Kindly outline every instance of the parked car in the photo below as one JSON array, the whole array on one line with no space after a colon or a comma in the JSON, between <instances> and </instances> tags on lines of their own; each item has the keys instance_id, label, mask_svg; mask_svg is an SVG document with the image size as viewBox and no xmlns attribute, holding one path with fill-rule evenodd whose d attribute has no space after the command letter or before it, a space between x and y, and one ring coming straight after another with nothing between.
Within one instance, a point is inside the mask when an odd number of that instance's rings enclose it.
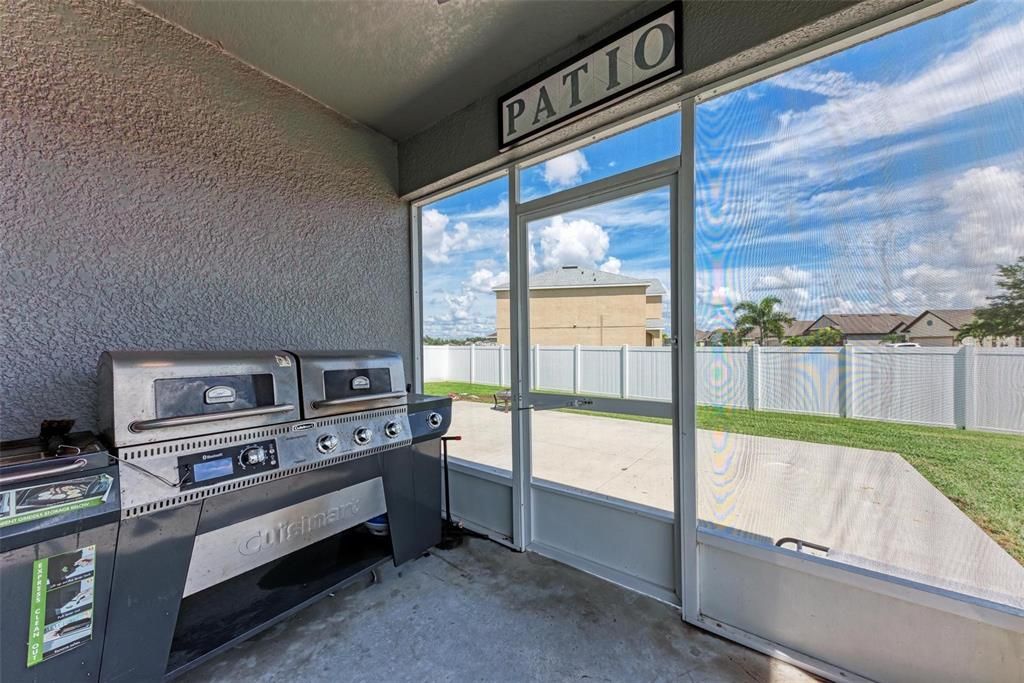
<instances>
[{"instance_id":1,"label":"parked car","mask_svg":"<svg viewBox=\"0 0 1024 683\"><path fill-rule=\"evenodd\" d=\"M920 344L912 342L900 342L896 343L889 343L885 344L885 347L890 348L921 348Z\"/></svg>"}]
</instances>

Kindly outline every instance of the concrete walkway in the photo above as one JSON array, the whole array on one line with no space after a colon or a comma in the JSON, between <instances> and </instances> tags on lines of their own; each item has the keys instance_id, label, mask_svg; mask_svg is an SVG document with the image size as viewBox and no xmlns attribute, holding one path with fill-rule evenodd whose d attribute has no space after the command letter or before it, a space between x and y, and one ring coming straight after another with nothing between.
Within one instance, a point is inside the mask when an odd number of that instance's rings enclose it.
<instances>
[{"instance_id":1,"label":"concrete walkway","mask_svg":"<svg viewBox=\"0 0 1024 683\"><path fill-rule=\"evenodd\" d=\"M789 535L830 547L829 558L998 602L1024 608L1024 568L896 453L701 430L698 434L699 517L703 521L770 543ZM671 426L552 411L534 412L534 477L669 511L673 510ZM511 416L485 404L461 401L455 403L452 434L461 434L464 441L451 443L451 455L508 470L511 466Z\"/></svg>"},{"instance_id":2,"label":"concrete walkway","mask_svg":"<svg viewBox=\"0 0 1024 683\"><path fill-rule=\"evenodd\" d=\"M453 551L436 550L397 569L386 564L382 583L348 588L305 609L267 631L186 674L181 680L190 683L236 683L437 682L673 681L681 683L732 683L736 682L809 683L818 679L793 667L683 623L677 609L531 553L516 553L489 541L473 540Z\"/></svg>"}]
</instances>

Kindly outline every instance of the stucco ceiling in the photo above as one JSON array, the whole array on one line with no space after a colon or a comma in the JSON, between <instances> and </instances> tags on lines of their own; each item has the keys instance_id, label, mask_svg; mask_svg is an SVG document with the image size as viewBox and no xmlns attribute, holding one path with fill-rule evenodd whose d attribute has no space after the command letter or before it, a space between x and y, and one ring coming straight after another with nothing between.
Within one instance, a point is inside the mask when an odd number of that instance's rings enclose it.
<instances>
[{"instance_id":1,"label":"stucco ceiling","mask_svg":"<svg viewBox=\"0 0 1024 683\"><path fill-rule=\"evenodd\" d=\"M639 4L641 0L446 0L359 0L307 1L267 0L137 0L142 7L222 47L231 54L338 111L400 141L475 101L497 84Z\"/></svg>"}]
</instances>

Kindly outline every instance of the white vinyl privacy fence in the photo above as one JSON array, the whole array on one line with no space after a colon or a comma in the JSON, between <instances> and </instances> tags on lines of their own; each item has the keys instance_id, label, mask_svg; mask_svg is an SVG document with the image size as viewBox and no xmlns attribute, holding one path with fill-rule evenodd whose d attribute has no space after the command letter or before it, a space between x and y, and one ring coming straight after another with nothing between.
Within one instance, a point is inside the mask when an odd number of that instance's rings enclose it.
<instances>
[{"instance_id":1,"label":"white vinyl privacy fence","mask_svg":"<svg viewBox=\"0 0 1024 683\"><path fill-rule=\"evenodd\" d=\"M699 404L902 422L907 423L1024 433L1024 349L997 349L966 346L957 348L815 347L709 347L696 349L696 399ZM671 357L669 348L565 346L535 346L531 348L533 385L536 389L643 399L671 400ZM453 381L510 386L510 349L504 346L429 346L424 348L424 381Z\"/></svg>"}]
</instances>

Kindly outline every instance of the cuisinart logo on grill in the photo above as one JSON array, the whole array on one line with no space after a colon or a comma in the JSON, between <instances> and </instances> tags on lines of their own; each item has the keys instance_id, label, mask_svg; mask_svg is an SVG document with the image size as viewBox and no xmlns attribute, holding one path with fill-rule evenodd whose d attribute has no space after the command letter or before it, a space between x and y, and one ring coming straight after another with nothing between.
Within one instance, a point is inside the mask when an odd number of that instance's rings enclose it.
<instances>
[{"instance_id":1,"label":"cuisinart logo on grill","mask_svg":"<svg viewBox=\"0 0 1024 683\"><path fill-rule=\"evenodd\" d=\"M348 529L386 512L383 484L380 476L264 513L196 536L183 595L188 596Z\"/></svg>"},{"instance_id":2,"label":"cuisinart logo on grill","mask_svg":"<svg viewBox=\"0 0 1024 683\"><path fill-rule=\"evenodd\" d=\"M299 542L309 537L315 532L357 518L361 508L361 499L356 499L334 506L320 512L304 515L292 521L280 521L274 528L262 530L239 542L238 549L242 555L253 555L270 546ZM339 532L348 527L340 527Z\"/></svg>"}]
</instances>

